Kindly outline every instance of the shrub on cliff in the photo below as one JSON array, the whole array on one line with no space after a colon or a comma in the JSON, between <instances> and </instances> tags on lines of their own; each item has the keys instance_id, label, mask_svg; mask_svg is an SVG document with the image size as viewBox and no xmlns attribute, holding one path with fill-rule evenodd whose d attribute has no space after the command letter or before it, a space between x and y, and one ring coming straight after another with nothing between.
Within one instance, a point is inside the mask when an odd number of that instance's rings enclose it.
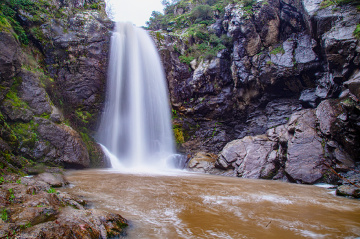
<instances>
[{"instance_id":1,"label":"shrub on cliff","mask_svg":"<svg viewBox=\"0 0 360 239\"><path fill-rule=\"evenodd\" d=\"M202 21L208 20L212 19L213 15L213 11L211 7L208 5L201 5L197 6L192 10L190 15L193 21L195 21L195 23Z\"/></svg>"}]
</instances>

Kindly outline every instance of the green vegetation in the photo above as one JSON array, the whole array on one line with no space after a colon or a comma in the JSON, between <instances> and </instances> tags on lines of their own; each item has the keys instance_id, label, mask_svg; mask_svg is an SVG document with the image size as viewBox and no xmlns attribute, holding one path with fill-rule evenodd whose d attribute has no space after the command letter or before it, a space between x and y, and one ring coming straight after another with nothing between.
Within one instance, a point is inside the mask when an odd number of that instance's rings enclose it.
<instances>
[{"instance_id":1,"label":"green vegetation","mask_svg":"<svg viewBox=\"0 0 360 239\"><path fill-rule=\"evenodd\" d=\"M360 39L360 24L357 24L356 28L353 33L354 36L358 39Z\"/></svg>"},{"instance_id":2,"label":"green vegetation","mask_svg":"<svg viewBox=\"0 0 360 239\"><path fill-rule=\"evenodd\" d=\"M4 207L1 211L0 217L2 221L7 221L8 220L8 216L7 212L5 208Z\"/></svg>"},{"instance_id":3,"label":"green vegetation","mask_svg":"<svg viewBox=\"0 0 360 239\"><path fill-rule=\"evenodd\" d=\"M215 22L215 17L213 16L219 17L224 14L224 7L231 3L240 3L245 11L251 10L256 1L254 0L183 0L180 1L176 0L174 1L163 1L165 14L158 12L153 12L150 19L147 24L149 30L163 30L181 39L189 47L180 51L176 45L174 46L174 50L181 54L178 59L183 63L188 64L195 59L213 59L218 53L218 52L226 48L231 48L232 44L232 39L226 35L219 36L209 30L209 26ZM156 38L160 41L163 37L160 32L156 32Z\"/></svg>"},{"instance_id":4,"label":"green vegetation","mask_svg":"<svg viewBox=\"0 0 360 239\"><path fill-rule=\"evenodd\" d=\"M15 197L14 192L12 188L8 189L8 190L10 194L9 199L10 202L14 201Z\"/></svg>"},{"instance_id":5,"label":"green vegetation","mask_svg":"<svg viewBox=\"0 0 360 239\"><path fill-rule=\"evenodd\" d=\"M11 102L11 105L16 108L21 109L27 109L29 108L27 104L20 99L17 95L16 91L11 90L7 93L6 98L9 101L7 102Z\"/></svg>"},{"instance_id":6,"label":"green vegetation","mask_svg":"<svg viewBox=\"0 0 360 239\"><path fill-rule=\"evenodd\" d=\"M84 143L89 153L90 165L92 167L98 167L96 168L102 167L104 166L102 160L101 162L102 156L103 154L101 149L92 137L91 138L84 127L82 130L81 128L80 134Z\"/></svg>"},{"instance_id":7,"label":"green vegetation","mask_svg":"<svg viewBox=\"0 0 360 239\"><path fill-rule=\"evenodd\" d=\"M37 129L38 125L32 120L28 123L24 123L18 122L11 124L11 127L14 133L18 139L21 143L21 147L33 148L35 146L35 142L39 140L37 133Z\"/></svg>"},{"instance_id":8,"label":"green vegetation","mask_svg":"<svg viewBox=\"0 0 360 239\"><path fill-rule=\"evenodd\" d=\"M163 4L165 8L164 10L165 14L158 12L154 11L151 16L147 24L148 29L153 30L158 30L160 29L172 32L175 30L183 29L187 27L190 27L195 24L202 24L209 25L215 22L213 21L214 15L223 15L225 7L229 4L234 3L241 4L245 12L251 12L254 4L256 4L256 0L179 0L171 1L171 2L164 0Z\"/></svg>"},{"instance_id":9,"label":"green vegetation","mask_svg":"<svg viewBox=\"0 0 360 239\"><path fill-rule=\"evenodd\" d=\"M35 1L29 0L2 0L0 4L0 29L12 27L15 38L19 40L23 45L29 45L29 36L31 35L39 41L43 41L44 37L42 31L35 25L39 25L46 19L51 18L55 18L55 15L60 11L53 11L55 6L51 6L48 1L44 0L39 0ZM27 24L26 28L22 27Z\"/></svg>"},{"instance_id":10,"label":"green vegetation","mask_svg":"<svg viewBox=\"0 0 360 239\"><path fill-rule=\"evenodd\" d=\"M173 130L175 138L176 143L179 144L183 144L185 141L185 139L183 131L181 126L179 125L173 125Z\"/></svg>"},{"instance_id":11,"label":"green vegetation","mask_svg":"<svg viewBox=\"0 0 360 239\"><path fill-rule=\"evenodd\" d=\"M321 10L322 9L326 8L330 6L344 5L349 4L356 6L359 11L360 9L360 0L323 0L320 5Z\"/></svg>"},{"instance_id":12,"label":"green vegetation","mask_svg":"<svg viewBox=\"0 0 360 239\"><path fill-rule=\"evenodd\" d=\"M271 54L275 55L281 53L279 54L284 54L285 52L285 51L282 46L280 46L276 48L271 51L270 54Z\"/></svg>"},{"instance_id":13,"label":"green vegetation","mask_svg":"<svg viewBox=\"0 0 360 239\"><path fill-rule=\"evenodd\" d=\"M25 229L31 227L32 226L31 222L27 222L26 224L22 225L20 225L21 230L22 229Z\"/></svg>"},{"instance_id":14,"label":"green vegetation","mask_svg":"<svg viewBox=\"0 0 360 239\"><path fill-rule=\"evenodd\" d=\"M47 193L57 193L57 192L54 188L50 187L51 188L47 190Z\"/></svg>"},{"instance_id":15,"label":"green vegetation","mask_svg":"<svg viewBox=\"0 0 360 239\"><path fill-rule=\"evenodd\" d=\"M214 137L218 132L217 126L222 124L218 122L216 122L212 133L212 137Z\"/></svg>"},{"instance_id":16,"label":"green vegetation","mask_svg":"<svg viewBox=\"0 0 360 239\"><path fill-rule=\"evenodd\" d=\"M81 121L86 124L90 121L88 120L92 118L92 116L88 111L84 111L79 109L78 108L75 112L76 117Z\"/></svg>"}]
</instances>

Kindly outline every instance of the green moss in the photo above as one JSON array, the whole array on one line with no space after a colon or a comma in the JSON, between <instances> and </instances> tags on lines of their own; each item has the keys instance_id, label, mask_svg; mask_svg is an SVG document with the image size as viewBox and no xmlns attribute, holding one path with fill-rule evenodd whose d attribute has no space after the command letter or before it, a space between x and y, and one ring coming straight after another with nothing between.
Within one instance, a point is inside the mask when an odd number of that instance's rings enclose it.
<instances>
[{"instance_id":1,"label":"green moss","mask_svg":"<svg viewBox=\"0 0 360 239\"><path fill-rule=\"evenodd\" d=\"M6 208L3 208L1 211L0 217L2 221L6 222L6 220L7 222L9 218L8 215Z\"/></svg>"},{"instance_id":2,"label":"green moss","mask_svg":"<svg viewBox=\"0 0 360 239\"><path fill-rule=\"evenodd\" d=\"M104 162L102 162L102 160L103 154L101 149L97 144L93 138L88 135L88 133L84 132L80 132L80 134L84 143L88 151L90 160L90 166L96 168L102 167L104 166ZM83 129L83 131L86 131L86 129Z\"/></svg>"},{"instance_id":3,"label":"green moss","mask_svg":"<svg viewBox=\"0 0 360 239\"><path fill-rule=\"evenodd\" d=\"M323 0L320 5L320 9L323 9L332 6L339 6L349 4L356 6L359 11L360 5L360 1L358 0Z\"/></svg>"},{"instance_id":4,"label":"green moss","mask_svg":"<svg viewBox=\"0 0 360 239\"><path fill-rule=\"evenodd\" d=\"M5 16L1 15L0 16L0 31L10 32L11 26L9 22L7 20Z\"/></svg>"},{"instance_id":5,"label":"green moss","mask_svg":"<svg viewBox=\"0 0 360 239\"><path fill-rule=\"evenodd\" d=\"M353 34L356 38L360 40L360 24L357 24L357 25L353 33Z\"/></svg>"},{"instance_id":6,"label":"green moss","mask_svg":"<svg viewBox=\"0 0 360 239\"><path fill-rule=\"evenodd\" d=\"M82 121L82 122L86 124L88 123L90 118L92 118L92 114L91 114L87 111L83 111L79 109L78 108L75 112L76 117Z\"/></svg>"},{"instance_id":7,"label":"green moss","mask_svg":"<svg viewBox=\"0 0 360 239\"><path fill-rule=\"evenodd\" d=\"M90 8L93 9L100 9L100 7L99 3L94 3L90 5Z\"/></svg>"},{"instance_id":8,"label":"green moss","mask_svg":"<svg viewBox=\"0 0 360 239\"><path fill-rule=\"evenodd\" d=\"M39 138L37 134L37 130L38 124L34 123L34 121L33 120L28 123L23 123L17 122L10 125L13 131L17 138L20 142L21 147L32 148L36 145L35 144L39 139Z\"/></svg>"},{"instance_id":9,"label":"green moss","mask_svg":"<svg viewBox=\"0 0 360 239\"><path fill-rule=\"evenodd\" d=\"M54 188L50 187L51 188L46 191L49 193L57 193L57 192Z\"/></svg>"},{"instance_id":10,"label":"green moss","mask_svg":"<svg viewBox=\"0 0 360 239\"><path fill-rule=\"evenodd\" d=\"M55 18L53 13L58 12L45 0L39 0L35 1L29 0L2 0L0 4L0 28L5 22L1 18L6 18L7 22L11 25L15 33L15 37L24 45L29 45L29 40L28 35L32 34L31 30L25 30L28 28L22 26L22 22L20 19L25 15L28 21L30 21L34 24L40 25L45 19ZM39 32L35 32L34 38L38 39L39 41L44 40L39 34Z\"/></svg>"},{"instance_id":11,"label":"green moss","mask_svg":"<svg viewBox=\"0 0 360 239\"><path fill-rule=\"evenodd\" d=\"M285 51L282 46L280 46L276 48L271 51L270 54L275 55L281 53L279 54L284 54L285 52Z\"/></svg>"},{"instance_id":12,"label":"green moss","mask_svg":"<svg viewBox=\"0 0 360 239\"><path fill-rule=\"evenodd\" d=\"M185 141L184 133L181 126L179 125L173 125L173 130L175 138L175 140L177 144L183 144Z\"/></svg>"},{"instance_id":13,"label":"green moss","mask_svg":"<svg viewBox=\"0 0 360 239\"><path fill-rule=\"evenodd\" d=\"M29 108L27 104L20 99L15 91L11 90L10 90L5 97L5 99L7 99L12 103L13 107L25 109L27 109Z\"/></svg>"},{"instance_id":14,"label":"green moss","mask_svg":"<svg viewBox=\"0 0 360 239\"><path fill-rule=\"evenodd\" d=\"M160 42L160 41L165 39L165 38L160 32L156 32L156 35L155 35L158 42Z\"/></svg>"}]
</instances>

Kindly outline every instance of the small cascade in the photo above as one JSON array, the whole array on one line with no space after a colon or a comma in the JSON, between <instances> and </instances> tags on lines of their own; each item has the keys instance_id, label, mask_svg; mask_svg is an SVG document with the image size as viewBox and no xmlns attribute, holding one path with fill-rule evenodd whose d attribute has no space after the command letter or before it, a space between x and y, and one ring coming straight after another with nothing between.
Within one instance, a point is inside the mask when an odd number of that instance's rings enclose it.
<instances>
[{"instance_id":1,"label":"small cascade","mask_svg":"<svg viewBox=\"0 0 360 239\"><path fill-rule=\"evenodd\" d=\"M117 23L116 31L112 34L105 109L102 116L98 134L98 141L108 150L104 150L112 160L112 167L117 169L130 168L138 170L142 168L147 169L151 168L160 169L172 168L172 159L175 151L172 131L170 110L165 77L157 50L152 40L145 30L136 27L129 23ZM114 157L118 159L120 163L114 163Z\"/></svg>"}]
</instances>

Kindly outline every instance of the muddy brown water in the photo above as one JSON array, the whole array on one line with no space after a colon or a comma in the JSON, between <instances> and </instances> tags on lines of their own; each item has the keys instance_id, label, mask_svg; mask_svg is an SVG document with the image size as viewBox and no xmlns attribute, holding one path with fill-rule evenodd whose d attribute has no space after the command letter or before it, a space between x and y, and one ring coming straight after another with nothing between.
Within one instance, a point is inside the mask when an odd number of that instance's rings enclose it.
<instances>
[{"instance_id":1,"label":"muddy brown water","mask_svg":"<svg viewBox=\"0 0 360 239\"><path fill-rule=\"evenodd\" d=\"M132 174L103 170L68 171L67 177L73 186L64 190L82 196L93 202L94 207L118 213L129 220L131 225L127 232L127 238L257 238L275 239L284 238L360 238L360 201L336 196L328 189L307 185L298 185L274 181L245 179L181 172L175 172L163 174Z\"/></svg>"}]
</instances>

